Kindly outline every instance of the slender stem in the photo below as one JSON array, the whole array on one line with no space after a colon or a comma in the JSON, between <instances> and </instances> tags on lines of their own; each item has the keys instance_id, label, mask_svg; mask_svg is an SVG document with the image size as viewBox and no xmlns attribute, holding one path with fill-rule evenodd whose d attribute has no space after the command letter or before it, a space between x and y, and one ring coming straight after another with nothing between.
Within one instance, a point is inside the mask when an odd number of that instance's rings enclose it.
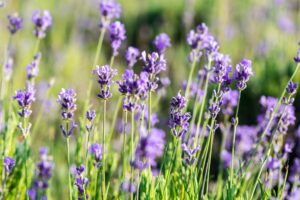
<instances>
[{"instance_id":1,"label":"slender stem","mask_svg":"<svg viewBox=\"0 0 300 200\"><path fill-rule=\"evenodd\" d=\"M110 145L110 142L113 135L113 133L115 129L115 125L117 120L118 114L119 111L122 105L122 98L124 97L120 96L122 97L119 97L116 107L114 111L113 119L111 124L110 129L109 137L107 143L108 141L108 145Z\"/></svg>"},{"instance_id":2,"label":"slender stem","mask_svg":"<svg viewBox=\"0 0 300 200\"><path fill-rule=\"evenodd\" d=\"M88 149L90 134L91 134L89 130L86 132L85 150L85 163L86 169L88 172Z\"/></svg>"},{"instance_id":3,"label":"slender stem","mask_svg":"<svg viewBox=\"0 0 300 200\"><path fill-rule=\"evenodd\" d=\"M134 110L134 108L131 113L131 140L130 144L131 148L131 162L133 161L134 157L134 112L135 114ZM133 184L133 177L134 173L133 175L134 171L133 173L133 168L131 165L131 184L130 188ZM133 200L133 194L131 191L131 200Z\"/></svg>"},{"instance_id":4,"label":"slender stem","mask_svg":"<svg viewBox=\"0 0 300 200\"><path fill-rule=\"evenodd\" d=\"M211 122L211 126L210 128L212 136L211 137L209 152L208 164L207 171L206 187L206 194L208 194L208 189L210 174L211 159L212 155L212 150L214 138L214 128L215 120L214 118Z\"/></svg>"},{"instance_id":5,"label":"slender stem","mask_svg":"<svg viewBox=\"0 0 300 200\"><path fill-rule=\"evenodd\" d=\"M152 107L151 103L151 100L152 96L151 98L152 94L150 89L149 91L148 98L148 135L150 135L151 127L151 105Z\"/></svg>"},{"instance_id":6,"label":"slender stem","mask_svg":"<svg viewBox=\"0 0 300 200\"><path fill-rule=\"evenodd\" d=\"M211 62L212 62L210 58L209 58L208 62L207 73L205 81L204 90L203 99L201 103L201 106L198 120L196 130L196 134L197 134L196 136L198 141L199 135L199 131L201 124L202 118L204 111L204 110L206 99L208 87L208 83L210 75L210 72L209 71L211 67Z\"/></svg>"},{"instance_id":7,"label":"slender stem","mask_svg":"<svg viewBox=\"0 0 300 200\"><path fill-rule=\"evenodd\" d=\"M69 189L69 199L72 200L72 183L71 179L70 164L70 152L69 141L69 137L67 137L67 152L68 168L68 173Z\"/></svg>"},{"instance_id":8,"label":"slender stem","mask_svg":"<svg viewBox=\"0 0 300 200\"><path fill-rule=\"evenodd\" d=\"M40 43L40 39L37 39L35 43L33 54L34 57L38 52Z\"/></svg>"},{"instance_id":9,"label":"slender stem","mask_svg":"<svg viewBox=\"0 0 300 200\"><path fill-rule=\"evenodd\" d=\"M192 82L193 75L195 70L196 62L196 61L195 59L192 63L191 68L189 75L189 76L186 88L185 94L185 98L188 99L190 90L190 86Z\"/></svg>"},{"instance_id":10,"label":"slender stem","mask_svg":"<svg viewBox=\"0 0 300 200\"><path fill-rule=\"evenodd\" d=\"M230 178L230 185L232 188L233 174L234 162L235 146L236 133L237 127L239 122L238 117L240 102L241 94L241 90L239 90L238 96L238 100L236 110L235 116L234 127L232 142L232 154L231 161Z\"/></svg>"},{"instance_id":11,"label":"slender stem","mask_svg":"<svg viewBox=\"0 0 300 200\"><path fill-rule=\"evenodd\" d=\"M106 28L105 30L105 28L101 28L101 30L98 42L95 56L93 64L93 68L94 67L97 65L99 58L100 53L101 51L103 40L105 33Z\"/></svg>"},{"instance_id":12,"label":"slender stem","mask_svg":"<svg viewBox=\"0 0 300 200\"><path fill-rule=\"evenodd\" d=\"M100 168L95 168L96 170L96 176L95 183L96 181L95 185L95 189L94 190L95 196L94 196L96 200L98 199L99 193L99 189L98 191L99 185L99 180Z\"/></svg>"},{"instance_id":13,"label":"slender stem","mask_svg":"<svg viewBox=\"0 0 300 200\"><path fill-rule=\"evenodd\" d=\"M164 188L164 194L165 194L168 192L166 191L170 175L170 174L173 169L173 167L175 163L177 148L178 144L178 140L175 136L174 139L176 141L172 142L174 143L174 147L173 147L174 149L172 153L170 166L167 169L166 182Z\"/></svg>"},{"instance_id":14,"label":"slender stem","mask_svg":"<svg viewBox=\"0 0 300 200\"><path fill-rule=\"evenodd\" d=\"M127 132L126 134L127 120L127 112L128 111L124 110L124 114L125 114L124 118L123 131L123 174L122 172L123 179L125 178L126 166L126 136Z\"/></svg>"},{"instance_id":15,"label":"slender stem","mask_svg":"<svg viewBox=\"0 0 300 200\"><path fill-rule=\"evenodd\" d=\"M103 200L107 199L106 198L106 191L105 186L106 188L105 175L105 170L106 164L105 157L105 153L103 154L103 158L102 175L102 194ZM103 119L102 124L103 122L102 126L103 130L102 131L102 143L104 153L105 151L105 129L106 107L106 100L104 100L103 103Z\"/></svg>"}]
</instances>

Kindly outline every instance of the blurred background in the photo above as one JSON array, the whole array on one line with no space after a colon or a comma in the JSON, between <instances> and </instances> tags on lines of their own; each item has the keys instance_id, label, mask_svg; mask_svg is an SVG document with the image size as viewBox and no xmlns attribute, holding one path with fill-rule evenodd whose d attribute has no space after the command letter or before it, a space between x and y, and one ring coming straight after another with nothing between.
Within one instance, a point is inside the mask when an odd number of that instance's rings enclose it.
<instances>
[{"instance_id":1,"label":"blurred background","mask_svg":"<svg viewBox=\"0 0 300 200\"><path fill-rule=\"evenodd\" d=\"M170 78L171 82L167 97L162 100L162 106L157 109L160 118L166 120L168 111L170 98L177 93L183 80L187 78L190 68L187 58L189 49L185 41L187 33L199 23L205 22L212 33L220 43L220 52L231 55L233 66L243 58L252 59L255 74L242 96L240 115L241 124L256 124L256 116L260 110L258 101L262 95L271 96L279 96L295 67L293 58L296 53L300 39L300 0L294 0L154 0L118 0L122 7L121 21L125 24L127 39L119 55L115 60L115 67L119 69L119 75L124 71L125 67L124 53L127 46L134 46L147 51L154 50L152 42L156 35L162 32L167 33L171 39L172 47L167 50L168 69L166 73ZM7 15L17 11L24 21L24 28L14 36L12 44L12 51L15 61L13 79L13 84L10 95L17 89L23 88L26 76L25 67L30 63L36 39L33 35L33 25L31 21L31 17L35 9L47 9L51 12L53 19L53 25L46 38L41 41L40 48L42 55L40 67L40 73L37 79L38 87L38 99L33 110L39 110L42 101L45 107L43 117L37 133L34 137L34 156L41 145L50 146L53 151L65 151L64 141L58 128L59 120L58 106L55 101L58 93L62 88L74 88L78 94L78 115L82 113L81 109L86 96L86 92L91 74L89 70L93 61L100 31L98 25L100 21L99 2L95 0L32 0L28 1L18 0L2 0L0 11L0 55L4 55L3 51L7 43L9 34L6 28L7 24ZM55 170L54 184L59 185L66 170L59 170L64 166L65 156L54 157L56 165ZM106 36L102 50L99 65L103 65L109 62L111 51L108 37ZM298 94L295 103L298 120L300 111L300 95ZM47 84L54 79L53 87L47 95ZM56 186L55 194L60 195L67 192ZM112 113L117 98L115 98L109 108ZM94 98L94 109L98 108L99 102ZM37 116L34 112L31 121ZM300 80L300 73L295 80ZM1 63L4 56L0 56ZM96 96L96 87L93 95ZM112 88L117 91L116 87Z\"/></svg>"}]
</instances>

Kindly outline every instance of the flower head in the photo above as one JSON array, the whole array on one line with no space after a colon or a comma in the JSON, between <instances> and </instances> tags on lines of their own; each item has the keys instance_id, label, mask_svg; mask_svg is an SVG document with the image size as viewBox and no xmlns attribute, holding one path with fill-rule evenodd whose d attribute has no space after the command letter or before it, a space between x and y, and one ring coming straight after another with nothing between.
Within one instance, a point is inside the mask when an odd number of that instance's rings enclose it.
<instances>
[{"instance_id":1,"label":"flower head","mask_svg":"<svg viewBox=\"0 0 300 200\"><path fill-rule=\"evenodd\" d=\"M246 84L251 76L253 76L252 65L250 60L244 59L238 64L237 64L235 69L233 73L233 78L236 82L236 86L238 90L243 90L245 89L247 85Z\"/></svg>"},{"instance_id":2,"label":"flower head","mask_svg":"<svg viewBox=\"0 0 300 200\"><path fill-rule=\"evenodd\" d=\"M113 19L116 19L120 17L121 12L121 8L120 4L116 3L115 0L101 0L100 3L99 7L100 11L102 17L100 26L103 27L107 27Z\"/></svg>"},{"instance_id":3,"label":"flower head","mask_svg":"<svg viewBox=\"0 0 300 200\"><path fill-rule=\"evenodd\" d=\"M126 32L124 24L118 21L112 23L109 28L111 44L113 51L113 55L116 56L118 55L118 51L121 45L122 41L124 41L126 38Z\"/></svg>"},{"instance_id":4,"label":"flower head","mask_svg":"<svg viewBox=\"0 0 300 200\"><path fill-rule=\"evenodd\" d=\"M97 66L97 67L93 72L98 78L98 82L100 86L100 92L98 95L99 98L103 99L107 99L112 97L112 95L110 92L110 88L113 82L113 80L112 80L115 75L117 75L117 70L110 68L110 66L109 65L105 65L103 66Z\"/></svg>"},{"instance_id":5,"label":"flower head","mask_svg":"<svg viewBox=\"0 0 300 200\"><path fill-rule=\"evenodd\" d=\"M54 166L54 164L51 158L48 154L48 149L44 147L40 148L40 160L36 165L35 176L32 182L31 187L27 192L29 199L34 200L37 198L37 194L45 194L49 186L49 180L51 179ZM45 199L47 197L45 196L41 196L41 199Z\"/></svg>"},{"instance_id":6,"label":"flower head","mask_svg":"<svg viewBox=\"0 0 300 200\"><path fill-rule=\"evenodd\" d=\"M96 144L91 145L89 149L89 152L92 156L93 154L94 160L94 165L97 169L98 168L102 165L101 164L103 153L103 149L101 144L100 144L94 143Z\"/></svg>"},{"instance_id":7,"label":"flower head","mask_svg":"<svg viewBox=\"0 0 300 200\"><path fill-rule=\"evenodd\" d=\"M45 33L50 26L51 28L52 22L52 18L50 12L48 10L44 10L42 14L41 14L39 10L36 10L33 15L32 18L32 22L34 23L35 27L34 35L38 38L40 39L45 37Z\"/></svg>"},{"instance_id":8,"label":"flower head","mask_svg":"<svg viewBox=\"0 0 300 200\"><path fill-rule=\"evenodd\" d=\"M295 94L297 90L298 86L298 84L297 83L293 83L291 80L288 84L287 89L286 87L286 92L291 95Z\"/></svg>"},{"instance_id":9,"label":"flower head","mask_svg":"<svg viewBox=\"0 0 300 200\"><path fill-rule=\"evenodd\" d=\"M168 35L166 33L162 33L158 35L157 35L154 40L153 43L154 44L156 48L159 53L159 54L163 54L165 52L166 48L170 47L171 45L170 39Z\"/></svg>"},{"instance_id":10,"label":"flower head","mask_svg":"<svg viewBox=\"0 0 300 200\"><path fill-rule=\"evenodd\" d=\"M17 31L21 29L23 25L23 21L19 16L17 13L13 13L15 14L9 15L7 17L9 21L9 25L7 27L11 34L15 34Z\"/></svg>"},{"instance_id":11,"label":"flower head","mask_svg":"<svg viewBox=\"0 0 300 200\"><path fill-rule=\"evenodd\" d=\"M150 73L148 74L152 74L156 75L160 73L162 71L166 70L166 61L163 55L159 55L159 54L155 52L151 52L153 53L147 55L145 51L143 51L141 55L141 58L144 64L143 69L143 71Z\"/></svg>"},{"instance_id":12,"label":"flower head","mask_svg":"<svg viewBox=\"0 0 300 200\"><path fill-rule=\"evenodd\" d=\"M300 63L300 48L299 48L295 57L294 56L294 60L296 63ZM299 45L300 47L300 43L299 41Z\"/></svg>"},{"instance_id":13,"label":"flower head","mask_svg":"<svg viewBox=\"0 0 300 200\"><path fill-rule=\"evenodd\" d=\"M138 58L140 54L140 52L137 48L133 47L128 47L128 48L125 55L126 62L128 66L130 69L133 68L133 67L137 61Z\"/></svg>"},{"instance_id":14,"label":"flower head","mask_svg":"<svg viewBox=\"0 0 300 200\"><path fill-rule=\"evenodd\" d=\"M83 165L79 165L81 166L76 167L75 182L74 184L76 185L78 192L78 198L79 200L88 199L88 194L85 192L87 188L89 183L88 178L84 177L84 173L85 169ZM87 196L84 196L85 195Z\"/></svg>"},{"instance_id":15,"label":"flower head","mask_svg":"<svg viewBox=\"0 0 300 200\"><path fill-rule=\"evenodd\" d=\"M76 103L76 94L74 90L72 89L66 89L62 88L61 92L59 93L57 101L61 106L61 115L64 120L72 119L74 113L77 108Z\"/></svg>"},{"instance_id":16,"label":"flower head","mask_svg":"<svg viewBox=\"0 0 300 200\"><path fill-rule=\"evenodd\" d=\"M8 174L10 174L16 163L16 162L13 158L9 157L5 157L4 160L3 165L5 169L5 172Z\"/></svg>"},{"instance_id":17,"label":"flower head","mask_svg":"<svg viewBox=\"0 0 300 200\"><path fill-rule=\"evenodd\" d=\"M18 102L19 107L20 105L21 111L18 113L20 117L28 118L32 112L30 109L32 102L34 102L36 100L35 95L35 91L33 87L29 85L26 90L22 90L16 91L15 96L13 96L13 99Z\"/></svg>"},{"instance_id":18,"label":"flower head","mask_svg":"<svg viewBox=\"0 0 300 200\"><path fill-rule=\"evenodd\" d=\"M207 26L203 23L196 27L196 30L191 30L188 35L186 40L192 51L191 52L189 56L189 61L191 62L196 61L198 62L201 56L204 54L208 57L212 58L217 52L219 48L219 46L214 37L208 32Z\"/></svg>"},{"instance_id":19,"label":"flower head","mask_svg":"<svg viewBox=\"0 0 300 200\"><path fill-rule=\"evenodd\" d=\"M170 105L171 105L170 109L169 126L171 130L175 137L180 137L186 133L188 133L187 132L189 128L189 123L190 115L189 113L185 113L183 112L185 107L186 107L186 99L179 93L178 92L177 96L172 98Z\"/></svg>"}]
</instances>

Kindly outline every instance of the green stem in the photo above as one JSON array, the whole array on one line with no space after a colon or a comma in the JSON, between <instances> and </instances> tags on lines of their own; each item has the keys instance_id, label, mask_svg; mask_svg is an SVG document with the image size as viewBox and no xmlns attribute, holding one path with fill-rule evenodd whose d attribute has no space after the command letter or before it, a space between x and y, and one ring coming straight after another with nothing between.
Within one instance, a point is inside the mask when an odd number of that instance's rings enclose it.
<instances>
[{"instance_id":1,"label":"green stem","mask_svg":"<svg viewBox=\"0 0 300 200\"><path fill-rule=\"evenodd\" d=\"M148 135L150 135L151 127L151 105L152 107L151 102L152 104L151 100L152 96L151 98L152 94L150 89L149 91L148 98Z\"/></svg>"},{"instance_id":2,"label":"green stem","mask_svg":"<svg viewBox=\"0 0 300 200\"><path fill-rule=\"evenodd\" d=\"M123 179L125 178L126 166L126 135L127 119L127 112L128 111L124 110L125 118L124 116L123 133L123 174L122 172Z\"/></svg>"},{"instance_id":3,"label":"green stem","mask_svg":"<svg viewBox=\"0 0 300 200\"><path fill-rule=\"evenodd\" d=\"M196 135L197 133L196 137L198 141L199 135L199 131L201 124L202 118L204 111L204 110L206 99L208 88L208 83L210 75L211 62L212 62L210 58L209 58L208 62L207 73L205 81L204 90L203 99L201 103L201 106L198 120L196 130Z\"/></svg>"},{"instance_id":4,"label":"green stem","mask_svg":"<svg viewBox=\"0 0 300 200\"><path fill-rule=\"evenodd\" d=\"M119 97L116 107L114 111L113 119L112 122L109 135L108 141L108 145L110 145L110 142L112 138L114 130L115 130L115 125L117 120L118 114L119 111L122 105L122 101L123 97L121 97L123 96Z\"/></svg>"},{"instance_id":5,"label":"green stem","mask_svg":"<svg viewBox=\"0 0 300 200\"><path fill-rule=\"evenodd\" d=\"M101 30L98 42L95 56L93 64L93 68L94 67L97 65L99 58L100 53L101 51L103 40L105 33L106 28L105 30L105 28L101 28Z\"/></svg>"},{"instance_id":6,"label":"green stem","mask_svg":"<svg viewBox=\"0 0 300 200\"><path fill-rule=\"evenodd\" d=\"M107 199L106 198L106 191L105 187L106 189L105 173L106 162L105 155L106 154L104 153L103 157L102 175L102 194L103 200ZM105 152L105 128L106 112L106 100L104 100L103 103L103 119L102 124L103 122L102 126L103 130L102 131L102 137L103 141L102 139L103 153L104 151Z\"/></svg>"},{"instance_id":7,"label":"green stem","mask_svg":"<svg viewBox=\"0 0 300 200\"><path fill-rule=\"evenodd\" d=\"M238 99L237 106L235 116L234 128L232 142L232 156L231 161L230 178L230 185L232 188L233 176L234 160L235 149L235 145L236 133L237 127L239 122L238 117L240 102L241 95L241 91L240 89L238 95Z\"/></svg>"},{"instance_id":8,"label":"green stem","mask_svg":"<svg viewBox=\"0 0 300 200\"><path fill-rule=\"evenodd\" d=\"M33 54L34 57L38 52L40 43L40 39L37 39L35 43Z\"/></svg>"},{"instance_id":9,"label":"green stem","mask_svg":"<svg viewBox=\"0 0 300 200\"><path fill-rule=\"evenodd\" d=\"M68 173L69 189L69 199L72 200L72 183L71 179L70 166L70 152L69 141L69 137L67 137L67 153L68 169Z\"/></svg>"},{"instance_id":10,"label":"green stem","mask_svg":"<svg viewBox=\"0 0 300 200\"><path fill-rule=\"evenodd\" d=\"M193 75L195 70L196 62L196 61L195 59L192 63L191 68L189 75L189 76L186 88L185 95L185 99L188 99L190 90L190 86L192 82Z\"/></svg>"},{"instance_id":11,"label":"green stem","mask_svg":"<svg viewBox=\"0 0 300 200\"><path fill-rule=\"evenodd\" d=\"M131 161L133 161L134 157L134 121L135 123L134 118L134 108L131 113L131 140L130 144L131 148ZM133 185L133 168L131 165L131 185ZM133 200L133 194L131 191L131 200Z\"/></svg>"}]
</instances>

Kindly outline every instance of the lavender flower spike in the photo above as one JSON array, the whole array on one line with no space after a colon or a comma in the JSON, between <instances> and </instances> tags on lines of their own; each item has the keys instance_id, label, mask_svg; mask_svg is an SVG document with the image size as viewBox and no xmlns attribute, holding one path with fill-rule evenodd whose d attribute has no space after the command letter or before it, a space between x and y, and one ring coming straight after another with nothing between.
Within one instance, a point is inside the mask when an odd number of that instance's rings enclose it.
<instances>
[{"instance_id":1,"label":"lavender flower spike","mask_svg":"<svg viewBox=\"0 0 300 200\"><path fill-rule=\"evenodd\" d=\"M135 64L136 63L138 58L140 54L140 52L137 48L133 47L128 47L128 48L125 55L126 62L129 68L132 69Z\"/></svg>"},{"instance_id":2,"label":"lavender flower spike","mask_svg":"<svg viewBox=\"0 0 300 200\"><path fill-rule=\"evenodd\" d=\"M299 64L300 63L300 46L299 48L297 52L297 55L294 57L294 61ZM300 43L299 41L299 47L300 45Z\"/></svg>"},{"instance_id":3,"label":"lavender flower spike","mask_svg":"<svg viewBox=\"0 0 300 200\"><path fill-rule=\"evenodd\" d=\"M30 109L32 102L34 102L36 100L35 95L35 91L33 87L29 86L26 90L20 90L16 92L15 96L13 96L13 99L17 101L19 106L20 106L21 110L18 114L19 114L20 117L24 118L28 118L32 112Z\"/></svg>"},{"instance_id":4,"label":"lavender flower spike","mask_svg":"<svg viewBox=\"0 0 300 200\"><path fill-rule=\"evenodd\" d=\"M62 88L61 92L59 93L57 101L61 106L61 115L64 120L71 119L73 116L74 112L77 108L76 103L76 94L74 90L72 89L67 89Z\"/></svg>"},{"instance_id":5,"label":"lavender flower spike","mask_svg":"<svg viewBox=\"0 0 300 200\"><path fill-rule=\"evenodd\" d=\"M116 19L120 17L121 11L121 6L113 0L101 0L100 3L99 7L102 18L101 20L100 27L102 27L106 28L110 23L113 19Z\"/></svg>"},{"instance_id":6,"label":"lavender flower spike","mask_svg":"<svg viewBox=\"0 0 300 200\"><path fill-rule=\"evenodd\" d=\"M89 149L89 153L92 155L93 155L95 161L94 162L94 167L98 168L102 165L101 164L103 153L103 149L101 144L98 144L96 143L92 145Z\"/></svg>"},{"instance_id":7,"label":"lavender flower spike","mask_svg":"<svg viewBox=\"0 0 300 200\"><path fill-rule=\"evenodd\" d=\"M50 26L51 28L52 22L52 18L50 12L47 10L43 11L42 15L39 10L36 10L33 15L32 18L32 22L33 22L35 26L34 35L39 39L41 39L45 37L46 35L45 33Z\"/></svg>"},{"instance_id":8,"label":"lavender flower spike","mask_svg":"<svg viewBox=\"0 0 300 200\"><path fill-rule=\"evenodd\" d=\"M147 55L145 51L143 51L141 55L141 58L144 63L143 70L144 71L150 74L152 74L156 75L160 73L162 71L166 70L166 61L163 55L159 55L159 54L155 52L151 52L153 53Z\"/></svg>"},{"instance_id":9,"label":"lavender flower spike","mask_svg":"<svg viewBox=\"0 0 300 200\"><path fill-rule=\"evenodd\" d=\"M15 14L9 15L7 17L9 21L9 25L7 27L10 32L12 35L16 33L16 32L22 28L23 24L23 20L19 17L18 13L13 13Z\"/></svg>"},{"instance_id":10,"label":"lavender flower spike","mask_svg":"<svg viewBox=\"0 0 300 200\"><path fill-rule=\"evenodd\" d=\"M166 48L170 47L171 45L170 39L168 35L166 33L162 33L158 35L157 35L154 40L153 43L154 44L156 48L159 53L159 54L163 54L165 52Z\"/></svg>"},{"instance_id":11,"label":"lavender flower spike","mask_svg":"<svg viewBox=\"0 0 300 200\"><path fill-rule=\"evenodd\" d=\"M5 157L4 160L3 165L5 169L5 172L8 174L10 174L16 163L16 162L13 158L9 157Z\"/></svg>"},{"instance_id":12,"label":"lavender flower spike","mask_svg":"<svg viewBox=\"0 0 300 200\"><path fill-rule=\"evenodd\" d=\"M110 92L110 88L113 82L113 80L112 80L115 75L117 75L117 70L115 69L111 69L109 65L106 65L102 66L97 66L97 68L92 73L98 76L98 82L100 86L100 92L98 95L98 97L105 100L111 98L112 96L112 94Z\"/></svg>"},{"instance_id":13,"label":"lavender flower spike","mask_svg":"<svg viewBox=\"0 0 300 200\"><path fill-rule=\"evenodd\" d=\"M27 196L28 195L30 200L37 200L38 198L38 194L43 195L38 199L47 199L46 192L49 186L49 180L51 179L54 166L52 159L48 154L48 149L44 147L42 147L39 152L40 156L40 160L36 165L35 177L32 182L31 187L27 192Z\"/></svg>"},{"instance_id":14,"label":"lavender flower spike","mask_svg":"<svg viewBox=\"0 0 300 200\"><path fill-rule=\"evenodd\" d=\"M121 46L122 40L123 42L126 38L126 32L124 24L118 21L117 21L113 23L112 23L109 28L111 44L113 51L113 55L116 56L117 56L119 52L118 51Z\"/></svg>"},{"instance_id":15,"label":"lavender flower spike","mask_svg":"<svg viewBox=\"0 0 300 200\"><path fill-rule=\"evenodd\" d=\"M286 92L291 95L295 94L297 90L298 86L298 84L297 83L293 83L291 80L288 84L287 89L286 87Z\"/></svg>"},{"instance_id":16,"label":"lavender flower spike","mask_svg":"<svg viewBox=\"0 0 300 200\"><path fill-rule=\"evenodd\" d=\"M253 76L252 65L250 60L244 59L238 64L237 64L235 69L233 73L233 78L236 82L236 86L238 90L243 90L245 89L247 85L246 84L251 76Z\"/></svg>"},{"instance_id":17,"label":"lavender flower spike","mask_svg":"<svg viewBox=\"0 0 300 200\"><path fill-rule=\"evenodd\" d=\"M88 194L85 192L89 183L88 178L84 177L84 173L85 169L83 165L78 166L80 167L76 167L76 172L75 177L76 175L75 184L77 186L78 192L78 200L81 200L88 199ZM87 196L84 196L85 195Z\"/></svg>"},{"instance_id":18,"label":"lavender flower spike","mask_svg":"<svg viewBox=\"0 0 300 200\"><path fill-rule=\"evenodd\" d=\"M190 114L188 113L184 113L183 111L186 106L186 99L179 93L178 92L177 96L172 98L170 105L171 105L170 109L169 126L171 130L175 137L180 137L186 133L188 133L187 132L189 128L189 124Z\"/></svg>"}]
</instances>

